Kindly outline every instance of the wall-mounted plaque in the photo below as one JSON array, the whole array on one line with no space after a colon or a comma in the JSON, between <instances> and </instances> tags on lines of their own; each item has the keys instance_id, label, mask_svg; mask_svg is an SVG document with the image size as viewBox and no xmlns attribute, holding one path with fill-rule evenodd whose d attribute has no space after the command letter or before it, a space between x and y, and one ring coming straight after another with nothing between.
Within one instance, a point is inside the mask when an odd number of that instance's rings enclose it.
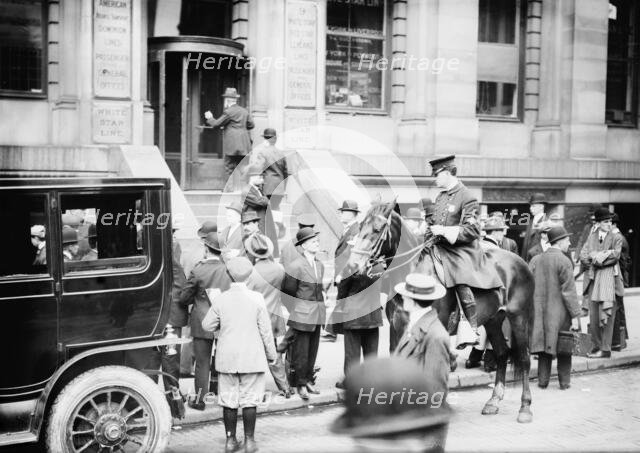
<instances>
[{"instance_id":1,"label":"wall-mounted plaque","mask_svg":"<svg viewBox=\"0 0 640 453\"><path fill-rule=\"evenodd\" d=\"M127 98L131 97L131 0L94 0L93 29L93 70L94 92L96 97Z\"/></svg>"},{"instance_id":2,"label":"wall-mounted plaque","mask_svg":"<svg viewBox=\"0 0 640 453\"><path fill-rule=\"evenodd\" d=\"M288 1L287 5L285 42L286 50L285 91L286 95L285 104L289 107L316 107L317 42L317 6L314 2L296 1Z\"/></svg>"},{"instance_id":3,"label":"wall-mounted plaque","mask_svg":"<svg viewBox=\"0 0 640 453\"><path fill-rule=\"evenodd\" d=\"M311 149L315 147L317 142L317 114L315 110L295 110L287 109L285 111L284 124L285 132L284 136L286 149Z\"/></svg>"},{"instance_id":4,"label":"wall-mounted plaque","mask_svg":"<svg viewBox=\"0 0 640 453\"><path fill-rule=\"evenodd\" d=\"M125 103L111 102L95 102L93 105L92 119L93 123L93 142L98 143L121 144L131 143L132 131L132 112L131 105Z\"/></svg>"}]
</instances>

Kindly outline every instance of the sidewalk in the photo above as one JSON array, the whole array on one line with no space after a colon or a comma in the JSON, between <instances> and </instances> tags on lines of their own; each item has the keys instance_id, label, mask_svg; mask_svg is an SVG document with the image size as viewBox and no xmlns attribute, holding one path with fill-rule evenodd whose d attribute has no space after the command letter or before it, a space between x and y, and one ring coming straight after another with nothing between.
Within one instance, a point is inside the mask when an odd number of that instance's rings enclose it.
<instances>
[{"instance_id":1,"label":"sidewalk","mask_svg":"<svg viewBox=\"0 0 640 453\"><path fill-rule=\"evenodd\" d=\"M289 399L278 396L274 382L269 375L267 390L273 392L273 398L263 407L258 408L258 413L265 413L286 411L308 406L332 404L340 401L342 392L335 388L335 383L342 379L343 355L342 335L335 343L321 341L317 362L321 369L318 375L317 388L322 392L318 395L312 395L309 401L305 402L296 394ZM613 352L611 359L588 359L581 357L574 357L572 371L576 373L595 370L613 368L640 363L640 288L629 288L626 292L625 305L629 334L628 347L621 352ZM478 368L469 370L464 368L464 363L469 353L468 349L459 353L457 371L450 374L449 385L451 391L493 384L496 373L487 373ZM207 404L205 411L196 411L186 406L186 417L181 420L174 419L174 425L186 425L222 419L222 408L215 403ZM388 355L389 333L388 324L381 328L379 352L381 356ZM183 379L180 384L183 392L193 391L193 379ZM537 377L537 361L532 359L530 377ZM514 376L508 369L507 380L512 381ZM583 331L586 331L586 318L582 318ZM552 371L555 375L555 364Z\"/></svg>"}]
</instances>

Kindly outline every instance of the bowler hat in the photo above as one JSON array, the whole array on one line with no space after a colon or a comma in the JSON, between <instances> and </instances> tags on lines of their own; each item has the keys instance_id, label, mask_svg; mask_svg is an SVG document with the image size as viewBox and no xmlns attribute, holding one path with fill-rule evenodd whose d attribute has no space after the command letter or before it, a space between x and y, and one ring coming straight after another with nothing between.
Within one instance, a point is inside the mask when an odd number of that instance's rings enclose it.
<instances>
[{"instance_id":1,"label":"bowler hat","mask_svg":"<svg viewBox=\"0 0 640 453\"><path fill-rule=\"evenodd\" d=\"M260 218L255 210L248 210L243 213L242 212L241 223L243 224L261 220L260 219Z\"/></svg>"},{"instance_id":2,"label":"bowler hat","mask_svg":"<svg viewBox=\"0 0 640 453\"><path fill-rule=\"evenodd\" d=\"M30 235L38 237L42 239L45 238L45 227L42 225L33 225L30 230Z\"/></svg>"},{"instance_id":3,"label":"bowler hat","mask_svg":"<svg viewBox=\"0 0 640 453\"><path fill-rule=\"evenodd\" d=\"M215 232L211 232L207 233L205 237L203 239L205 246L211 250L221 253L221 249L220 245L217 231Z\"/></svg>"},{"instance_id":4,"label":"bowler hat","mask_svg":"<svg viewBox=\"0 0 640 453\"><path fill-rule=\"evenodd\" d=\"M263 134L262 136L266 139L271 138L276 136L276 130L273 128L266 128L265 130L264 128Z\"/></svg>"},{"instance_id":5,"label":"bowler hat","mask_svg":"<svg viewBox=\"0 0 640 453\"><path fill-rule=\"evenodd\" d=\"M532 204L545 204L547 203L545 195L542 193L535 193L531 195L529 202L530 206Z\"/></svg>"},{"instance_id":6,"label":"bowler hat","mask_svg":"<svg viewBox=\"0 0 640 453\"><path fill-rule=\"evenodd\" d=\"M97 229L95 224L89 224L87 232L87 238L93 238L97 237Z\"/></svg>"},{"instance_id":7,"label":"bowler hat","mask_svg":"<svg viewBox=\"0 0 640 453\"><path fill-rule=\"evenodd\" d=\"M415 220L423 220L422 213L418 208L412 207L406 211L405 217L406 219Z\"/></svg>"},{"instance_id":8,"label":"bowler hat","mask_svg":"<svg viewBox=\"0 0 640 453\"><path fill-rule=\"evenodd\" d=\"M300 245L306 241L315 237L320 233L316 232L313 228L308 227L304 227L304 228L299 229L296 235L296 241L295 246L296 246Z\"/></svg>"},{"instance_id":9,"label":"bowler hat","mask_svg":"<svg viewBox=\"0 0 640 453\"><path fill-rule=\"evenodd\" d=\"M564 227L560 226L555 226L550 228L547 232L547 237L550 244L553 244L558 241L566 237L572 236L570 232L569 234Z\"/></svg>"},{"instance_id":10,"label":"bowler hat","mask_svg":"<svg viewBox=\"0 0 640 453\"><path fill-rule=\"evenodd\" d=\"M78 242L78 236L77 232L74 228L65 225L62 230L62 233L63 245L73 244Z\"/></svg>"},{"instance_id":11,"label":"bowler hat","mask_svg":"<svg viewBox=\"0 0 640 453\"><path fill-rule=\"evenodd\" d=\"M404 296L419 300L436 300L442 298L446 293L446 289L431 276L417 273L413 273L406 276L405 282L398 283L395 287L395 291Z\"/></svg>"},{"instance_id":12,"label":"bowler hat","mask_svg":"<svg viewBox=\"0 0 640 453\"><path fill-rule=\"evenodd\" d=\"M451 155L443 157L434 159L428 162L432 169L432 176L436 176L439 172L443 170L448 169L454 165L455 159L455 155Z\"/></svg>"},{"instance_id":13,"label":"bowler hat","mask_svg":"<svg viewBox=\"0 0 640 453\"><path fill-rule=\"evenodd\" d=\"M232 279L237 282L243 282L251 275L253 268L251 262L245 257L242 256L233 258L226 263L227 269Z\"/></svg>"},{"instance_id":14,"label":"bowler hat","mask_svg":"<svg viewBox=\"0 0 640 453\"><path fill-rule=\"evenodd\" d=\"M259 233L255 233L245 240L244 245L247 252L251 255L256 258L262 259L271 257L273 252L274 247L272 241L268 237L264 235Z\"/></svg>"},{"instance_id":15,"label":"bowler hat","mask_svg":"<svg viewBox=\"0 0 640 453\"><path fill-rule=\"evenodd\" d=\"M484 225L483 230L488 232L493 231L505 230L507 227L502 217L494 216L488 218Z\"/></svg>"},{"instance_id":16,"label":"bowler hat","mask_svg":"<svg viewBox=\"0 0 640 453\"><path fill-rule=\"evenodd\" d=\"M233 210L239 213L240 214L242 214L242 205L237 201L233 201L228 205L224 208L231 210Z\"/></svg>"},{"instance_id":17,"label":"bowler hat","mask_svg":"<svg viewBox=\"0 0 640 453\"><path fill-rule=\"evenodd\" d=\"M617 213L613 213L612 219L612 223L614 223L616 224L620 222L620 218L618 214Z\"/></svg>"},{"instance_id":18,"label":"bowler hat","mask_svg":"<svg viewBox=\"0 0 640 453\"><path fill-rule=\"evenodd\" d=\"M353 200L344 200L342 206L337 210L342 211L351 211L356 213L360 213L357 202Z\"/></svg>"},{"instance_id":19,"label":"bowler hat","mask_svg":"<svg viewBox=\"0 0 640 453\"><path fill-rule=\"evenodd\" d=\"M448 424L451 414L449 407L445 400L445 392L435 380L427 378L423 368L413 359L397 356L383 358L365 359L363 363L351 367L345 378L345 393L344 397L345 411L330 427L334 433L349 435L353 437L380 437L395 434L419 431L424 435L428 430ZM395 398L388 395L401 396Z\"/></svg>"},{"instance_id":20,"label":"bowler hat","mask_svg":"<svg viewBox=\"0 0 640 453\"><path fill-rule=\"evenodd\" d=\"M63 225L67 225L71 227L76 228L81 224L82 220L80 217L74 214L73 214L66 213L61 216Z\"/></svg>"},{"instance_id":21,"label":"bowler hat","mask_svg":"<svg viewBox=\"0 0 640 453\"><path fill-rule=\"evenodd\" d=\"M214 221L209 220L204 222L203 223L197 233L200 238L204 238L207 234L213 232L217 232L217 223Z\"/></svg>"},{"instance_id":22,"label":"bowler hat","mask_svg":"<svg viewBox=\"0 0 640 453\"><path fill-rule=\"evenodd\" d=\"M595 220L596 222L600 222L611 219L614 215L605 207L601 207L596 209L595 214Z\"/></svg>"},{"instance_id":23,"label":"bowler hat","mask_svg":"<svg viewBox=\"0 0 640 453\"><path fill-rule=\"evenodd\" d=\"M315 215L311 213L304 213L297 216L297 222L300 228L307 227L311 227L312 229L315 225Z\"/></svg>"},{"instance_id":24,"label":"bowler hat","mask_svg":"<svg viewBox=\"0 0 640 453\"><path fill-rule=\"evenodd\" d=\"M237 89L232 87L227 87L225 90L225 91L221 97L238 98L241 96L237 93Z\"/></svg>"}]
</instances>

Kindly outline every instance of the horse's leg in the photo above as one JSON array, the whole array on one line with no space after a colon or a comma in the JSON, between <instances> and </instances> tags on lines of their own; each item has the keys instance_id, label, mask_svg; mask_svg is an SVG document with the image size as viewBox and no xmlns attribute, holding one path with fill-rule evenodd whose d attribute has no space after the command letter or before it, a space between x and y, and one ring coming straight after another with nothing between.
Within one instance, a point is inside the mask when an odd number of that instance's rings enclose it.
<instances>
[{"instance_id":1,"label":"horse's leg","mask_svg":"<svg viewBox=\"0 0 640 453\"><path fill-rule=\"evenodd\" d=\"M491 343L496 359L497 367L494 387L492 395L483 408L482 415L493 415L498 413L499 409L499 404L504 396L506 375L506 371L509 353L506 341L502 331L502 323L505 316L503 311L498 311L495 316L488 320L484 325L488 339Z\"/></svg>"},{"instance_id":2,"label":"horse's leg","mask_svg":"<svg viewBox=\"0 0 640 453\"><path fill-rule=\"evenodd\" d=\"M516 378L520 375L522 382L522 387L521 406L518 416L517 421L521 423L528 423L532 421L532 413L530 409L532 398L529 383L530 364L529 341L529 329L528 321L522 313L509 317L512 333L512 340L515 344L511 345L513 353L512 354L514 362L516 366Z\"/></svg>"}]
</instances>

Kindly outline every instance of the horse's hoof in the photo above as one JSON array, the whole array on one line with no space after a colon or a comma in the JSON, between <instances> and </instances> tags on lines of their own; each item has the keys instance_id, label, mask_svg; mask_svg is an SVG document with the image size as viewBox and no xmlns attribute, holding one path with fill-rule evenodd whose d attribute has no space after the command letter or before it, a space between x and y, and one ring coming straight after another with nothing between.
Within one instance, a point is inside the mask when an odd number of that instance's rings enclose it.
<instances>
[{"instance_id":1,"label":"horse's hoof","mask_svg":"<svg viewBox=\"0 0 640 453\"><path fill-rule=\"evenodd\" d=\"M527 408L525 409L521 409L520 411L517 419L518 423L531 423L533 418L531 410Z\"/></svg>"},{"instance_id":2,"label":"horse's hoof","mask_svg":"<svg viewBox=\"0 0 640 453\"><path fill-rule=\"evenodd\" d=\"M498 414L499 410L499 406L495 404L490 403L486 403L482 411L482 415L494 415Z\"/></svg>"}]
</instances>

